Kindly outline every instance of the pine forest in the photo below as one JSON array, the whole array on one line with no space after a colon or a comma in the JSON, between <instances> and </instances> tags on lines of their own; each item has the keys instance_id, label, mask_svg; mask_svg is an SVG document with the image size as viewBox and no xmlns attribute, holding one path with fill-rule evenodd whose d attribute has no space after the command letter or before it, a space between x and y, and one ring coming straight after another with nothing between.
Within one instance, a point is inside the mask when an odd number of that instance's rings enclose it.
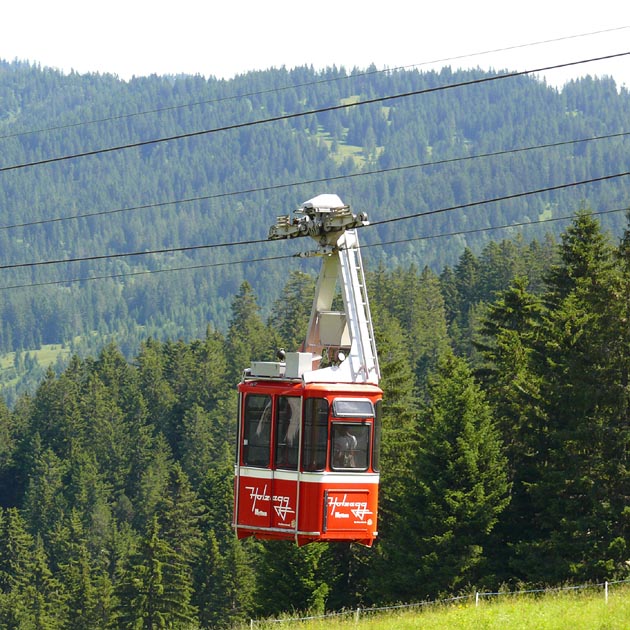
<instances>
[{"instance_id":1,"label":"pine forest","mask_svg":"<svg viewBox=\"0 0 630 630\"><path fill-rule=\"evenodd\" d=\"M538 587L630 578L630 139L630 92L609 78L585 76L558 89L533 76L468 70L278 69L241 75L228 81L187 75L138 77L125 82L112 75L65 73L25 63L0 62L0 629L232 629L257 618L418 601L484 588ZM238 381L251 360L273 360L278 348L298 349L308 324L318 267L297 241L267 241L268 227L312 196L334 192L355 211L367 212L371 223L360 232L384 392L378 539L372 548L342 543L308 544L237 538L231 526Z\"/></svg>"}]
</instances>

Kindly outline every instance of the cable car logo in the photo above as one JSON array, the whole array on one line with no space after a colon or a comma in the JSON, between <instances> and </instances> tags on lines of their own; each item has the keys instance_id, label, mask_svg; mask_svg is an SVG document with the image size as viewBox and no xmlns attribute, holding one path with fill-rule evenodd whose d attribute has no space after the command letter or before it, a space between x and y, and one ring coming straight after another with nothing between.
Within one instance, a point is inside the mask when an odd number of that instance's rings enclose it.
<instances>
[{"instance_id":1,"label":"cable car logo","mask_svg":"<svg viewBox=\"0 0 630 630\"><path fill-rule=\"evenodd\" d=\"M267 493L267 484L261 493L257 486L246 486L246 490L250 490L251 510L255 516L268 517L268 511L258 508L258 502L271 502L276 513L283 521L286 519L287 514L294 514L294 510L290 506L290 496L276 495L272 497Z\"/></svg>"},{"instance_id":2,"label":"cable car logo","mask_svg":"<svg viewBox=\"0 0 630 630\"><path fill-rule=\"evenodd\" d=\"M336 496L328 496L328 506L330 510L330 515L339 518L347 517L347 512L344 512L343 509L349 509L353 516L363 522L366 516L370 516L374 513L368 509L366 501L347 501L347 494L344 494L343 499L339 500ZM337 512L337 508L341 509Z\"/></svg>"},{"instance_id":3,"label":"cable car logo","mask_svg":"<svg viewBox=\"0 0 630 630\"><path fill-rule=\"evenodd\" d=\"M290 497L286 496L273 496L273 503L279 503L279 505L274 505L274 509L279 517L284 521L287 514L293 514L294 510L291 509L289 505Z\"/></svg>"}]
</instances>

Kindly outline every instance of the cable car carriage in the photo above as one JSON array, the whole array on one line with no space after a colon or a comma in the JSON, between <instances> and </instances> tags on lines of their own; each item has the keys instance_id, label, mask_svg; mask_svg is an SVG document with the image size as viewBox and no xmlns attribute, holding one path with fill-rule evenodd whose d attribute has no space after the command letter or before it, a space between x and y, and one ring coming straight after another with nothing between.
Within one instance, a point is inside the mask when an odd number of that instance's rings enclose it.
<instances>
[{"instance_id":1,"label":"cable car carriage","mask_svg":"<svg viewBox=\"0 0 630 630\"><path fill-rule=\"evenodd\" d=\"M367 216L352 214L336 195L325 194L306 202L295 212L296 218L280 217L270 231L269 239L310 236L318 242L318 251L306 255L320 255L322 259L306 340L299 352L282 353L277 362L255 362L246 370L238 387L238 422L233 525L239 538L254 536L263 539L290 539L300 545L316 541L336 541L355 542L371 546L377 534L377 525L382 392L378 385L380 375L356 228L367 224ZM337 286L341 289L344 311L331 311Z\"/></svg>"}]
</instances>

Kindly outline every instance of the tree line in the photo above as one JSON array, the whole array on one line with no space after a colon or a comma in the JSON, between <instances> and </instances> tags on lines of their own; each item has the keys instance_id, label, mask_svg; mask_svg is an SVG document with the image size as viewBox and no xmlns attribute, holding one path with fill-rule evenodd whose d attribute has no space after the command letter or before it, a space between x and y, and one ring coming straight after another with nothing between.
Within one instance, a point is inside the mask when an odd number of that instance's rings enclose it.
<instances>
[{"instance_id":1,"label":"tree line","mask_svg":"<svg viewBox=\"0 0 630 630\"><path fill-rule=\"evenodd\" d=\"M237 262L247 258L273 257L284 251L279 244L143 255L32 267L8 267L25 263L262 239L278 214L289 213L303 201L329 189L375 221L428 212L417 219L376 225L364 231L366 244L391 243L374 250L387 268L428 265L434 272L455 264L466 246L479 255L492 226L531 223L526 238L541 240L560 223L535 224L541 219L555 219L584 205L603 210L623 209L628 195L627 178L446 212L436 210L619 172L629 150L623 130L630 113L630 94L609 78L584 77L558 90L533 77L524 76L445 90L438 88L492 76L479 70L359 72L334 67L319 72L307 67L248 73L230 80L185 76L152 76L123 81L111 75L64 73L25 63L0 61L0 188L2 275L0 309L0 353L33 351L44 344L62 344L82 357L93 355L113 339L129 360L137 353L143 339L201 338L208 323L225 334L231 317L231 299L245 280L256 287L261 308L266 318L279 294L277 278L286 262L274 259L254 266ZM413 91L425 92L417 96L317 113L281 121L60 161L53 158L326 108ZM41 374L35 371L23 388L7 377L4 390L12 406L19 392L33 388ZM621 212L603 215L604 226L619 235L624 228ZM438 246L414 238L451 233ZM50 163L10 170L4 168L50 159ZM155 273L168 269L189 267L185 272ZM544 149L516 150L544 145Z\"/></svg>"},{"instance_id":2,"label":"tree line","mask_svg":"<svg viewBox=\"0 0 630 630\"><path fill-rule=\"evenodd\" d=\"M630 533L628 516L630 424L628 420L630 230L616 243L589 211L580 212L557 240L524 242L521 238L489 243L478 256L467 249L453 267L445 266L440 274L416 266L370 269L368 281L384 389L382 465L378 543L370 550L353 544L313 544L300 548L286 542L237 541L231 526L236 397L235 385L250 360L272 359L278 347L294 348L305 331L314 288L312 273L291 272L267 319L262 316L256 293L246 280L232 299L230 321L225 334L208 327L204 337L190 341L145 339L131 360L113 343L93 357L74 356L60 373L49 370L33 394L20 395L14 406L0 405L0 626L8 628L228 628L251 617L418 600L471 588L495 588L500 584L548 585L628 577Z\"/></svg>"}]
</instances>

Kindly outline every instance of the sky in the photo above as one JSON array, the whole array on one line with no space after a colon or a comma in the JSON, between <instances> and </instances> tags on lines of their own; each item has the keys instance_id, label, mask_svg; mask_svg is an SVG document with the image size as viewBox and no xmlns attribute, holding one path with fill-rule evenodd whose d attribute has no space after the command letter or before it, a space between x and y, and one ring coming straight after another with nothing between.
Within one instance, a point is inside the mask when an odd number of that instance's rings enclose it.
<instances>
[{"instance_id":1,"label":"sky","mask_svg":"<svg viewBox=\"0 0 630 630\"><path fill-rule=\"evenodd\" d=\"M111 73L127 81L134 76L191 74L228 79L251 70L312 65L318 70L331 66L365 69L372 63L379 69L417 66L420 71L443 67L523 71L630 51L630 4L616 0L545 0L530 0L518 3L493 0L359 0L320 0L308 2L281 0L170 0L4 0L0 15L0 59L26 61L65 71ZM619 85L630 87L630 55L618 59L578 65L568 69L550 71L538 76L559 87L567 80L579 76L613 76Z\"/></svg>"}]
</instances>

